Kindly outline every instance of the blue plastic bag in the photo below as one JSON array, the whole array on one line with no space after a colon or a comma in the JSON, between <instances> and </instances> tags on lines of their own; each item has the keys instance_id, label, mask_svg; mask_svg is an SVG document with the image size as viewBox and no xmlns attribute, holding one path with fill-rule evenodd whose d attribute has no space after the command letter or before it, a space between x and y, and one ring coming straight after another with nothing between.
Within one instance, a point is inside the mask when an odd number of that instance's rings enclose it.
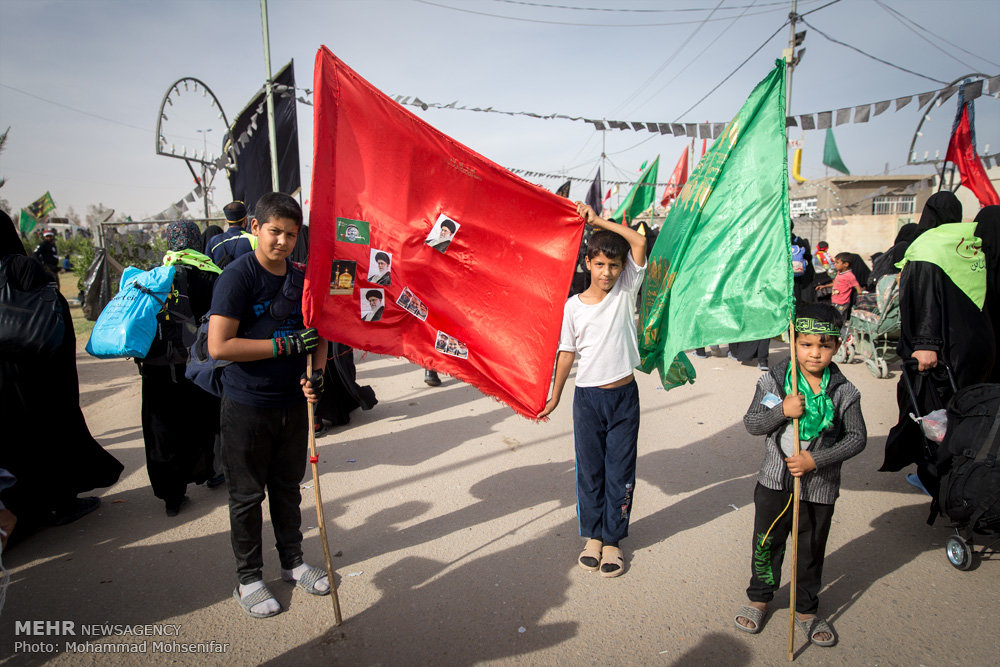
<instances>
[{"instance_id":1,"label":"blue plastic bag","mask_svg":"<svg viewBox=\"0 0 1000 667\"><path fill-rule=\"evenodd\" d=\"M171 290L175 272L175 266L159 267L146 271L130 266L124 270L119 291L103 310L97 320L85 350L93 356L101 358L119 358L123 357L144 358L148 352L157 330L157 315L162 309Z\"/></svg>"}]
</instances>

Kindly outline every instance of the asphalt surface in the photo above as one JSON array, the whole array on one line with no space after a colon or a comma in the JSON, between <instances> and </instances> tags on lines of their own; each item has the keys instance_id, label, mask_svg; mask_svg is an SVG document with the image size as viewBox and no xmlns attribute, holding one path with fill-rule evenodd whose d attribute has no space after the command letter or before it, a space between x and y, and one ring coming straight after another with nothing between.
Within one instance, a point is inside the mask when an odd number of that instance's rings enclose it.
<instances>
[{"instance_id":1,"label":"asphalt surface","mask_svg":"<svg viewBox=\"0 0 1000 667\"><path fill-rule=\"evenodd\" d=\"M0 621L0 660L10 664L329 664L346 665L473 664L590 665L785 664L788 638L788 584L779 591L762 633L751 637L732 628L748 579L754 479L762 457L763 439L747 436L741 421L760 372L724 358L694 359L699 381L667 393L653 377L638 375L642 408L636 496L629 537L623 544L629 567L622 577L606 580L574 564L583 543L576 531L570 386L550 421L536 424L452 378L433 390L423 384L422 370L402 360L358 353L359 382L373 385L380 403L319 439L321 486L344 624L334 628L331 599L310 596L281 581L265 508L265 580L286 611L262 621L246 617L231 597L236 582L229 538L225 489L188 488L192 502L170 519L148 486L139 419L139 378L131 361L93 359L79 356L82 400L91 430L127 467L119 484L102 492L102 509L68 526L43 530L2 556L12 580ZM808 665L996 665L1000 622L1000 559L984 560L968 573L953 568L945 558L946 521L927 526L928 499L896 473L879 473L886 433L895 421L895 379L877 380L859 363L843 369L861 391L869 435L867 450L844 465L844 481L829 540L820 613L830 619L841 640L833 649L811 646L796 633L796 663ZM303 529L307 562L323 566L312 480L303 480ZM787 354L785 345L773 344L772 361Z\"/></svg>"}]
</instances>

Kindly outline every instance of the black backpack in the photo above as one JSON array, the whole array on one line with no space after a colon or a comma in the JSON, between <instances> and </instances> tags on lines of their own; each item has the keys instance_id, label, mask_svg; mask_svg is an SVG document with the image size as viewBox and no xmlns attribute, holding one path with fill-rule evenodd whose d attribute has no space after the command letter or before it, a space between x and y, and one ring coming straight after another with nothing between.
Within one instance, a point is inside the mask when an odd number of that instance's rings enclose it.
<instances>
[{"instance_id":1,"label":"black backpack","mask_svg":"<svg viewBox=\"0 0 1000 667\"><path fill-rule=\"evenodd\" d=\"M271 302L270 308L245 330L241 330L238 335L250 338L259 338L271 336L282 321L290 315L295 305L301 302L304 280L304 273L293 266L292 262L286 259L286 276L280 291ZM214 359L208 352L207 338L210 315L206 315L201 320L188 350L189 354L185 371L185 377L207 392L218 397L222 397L222 371L232 362Z\"/></svg>"},{"instance_id":2,"label":"black backpack","mask_svg":"<svg viewBox=\"0 0 1000 667\"><path fill-rule=\"evenodd\" d=\"M188 358L188 348L194 343L197 330L197 324L190 301L189 290L189 271L194 270L182 265L177 265L171 291L166 298L163 309L156 316L157 330L149 351L142 360L143 364L156 365L160 366L186 363Z\"/></svg>"},{"instance_id":3,"label":"black backpack","mask_svg":"<svg viewBox=\"0 0 1000 667\"><path fill-rule=\"evenodd\" d=\"M992 532L1000 528L1000 466L997 461L1000 450L1000 384L984 384L970 385L956 393L947 409L948 419L947 435L938 450L936 466L940 481L940 487L932 508L932 518L935 509L965 530L965 536L970 539L973 532Z\"/></svg>"}]
</instances>

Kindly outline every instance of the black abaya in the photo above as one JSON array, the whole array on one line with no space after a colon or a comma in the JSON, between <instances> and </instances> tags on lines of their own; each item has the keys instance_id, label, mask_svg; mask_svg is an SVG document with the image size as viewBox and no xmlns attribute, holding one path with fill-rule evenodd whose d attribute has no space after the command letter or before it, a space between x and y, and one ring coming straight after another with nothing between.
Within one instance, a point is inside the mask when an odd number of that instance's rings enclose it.
<instances>
[{"instance_id":1,"label":"black abaya","mask_svg":"<svg viewBox=\"0 0 1000 667\"><path fill-rule=\"evenodd\" d=\"M913 261L905 266L900 283L901 334L897 349L902 359L910 359L915 350L933 350L952 370L956 385L960 389L986 380L994 362L994 334L988 315L977 307L948 277L940 267L929 262ZM900 411L898 423L889 432L882 471L898 471L910 464L924 462L924 444L919 426L907 416L913 411L901 380L896 392ZM940 371L929 374L912 373L920 416L944 406L936 388L948 387Z\"/></svg>"},{"instance_id":2,"label":"black abaya","mask_svg":"<svg viewBox=\"0 0 1000 667\"><path fill-rule=\"evenodd\" d=\"M166 344L158 333L145 360L138 361L142 378L141 418L148 474L154 495L164 501L168 509L180 507L188 483L201 483L214 476L214 445L219 429L220 399L204 391L184 376L185 363L165 363ZM174 279L174 287L186 285L185 291L194 321L199 321L210 309L212 292L217 274L184 265L175 265L179 276L182 271L186 280Z\"/></svg>"},{"instance_id":3,"label":"black abaya","mask_svg":"<svg viewBox=\"0 0 1000 667\"><path fill-rule=\"evenodd\" d=\"M989 316L993 327L995 348L1000 352L1000 206L993 205L982 208L975 218L977 224L975 235L981 239L987 274L987 290L984 309ZM995 363L988 379L989 383L1000 383L1000 363Z\"/></svg>"},{"instance_id":4,"label":"black abaya","mask_svg":"<svg viewBox=\"0 0 1000 667\"><path fill-rule=\"evenodd\" d=\"M98 444L89 431L79 403L79 385L76 366L76 341L69 305L60 293L64 332L63 339L55 352L47 356L14 355L0 359L0 428L4 429L0 443L0 466L16 476L18 483L3 492L3 501L25 526L49 523L67 510L79 493L110 486L117 482L123 469L122 464ZM19 290L31 291L54 279L36 260L15 253L0 259L8 281Z\"/></svg>"}]
</instances>

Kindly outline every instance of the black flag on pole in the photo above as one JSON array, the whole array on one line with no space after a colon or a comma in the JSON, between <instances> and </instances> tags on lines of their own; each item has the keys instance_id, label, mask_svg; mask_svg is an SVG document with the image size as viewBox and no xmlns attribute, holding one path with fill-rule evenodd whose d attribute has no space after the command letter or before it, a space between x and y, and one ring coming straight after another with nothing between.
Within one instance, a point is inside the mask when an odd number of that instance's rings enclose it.
<instances>
[{"instance_id":1,"label":"black flag on pole","mask_svg":"<svg viewBox=\"0 0 1000 667\"><path fill-rule=\"evenodd\" d=\"M239 149L227 143L226 149L234 149L236 169L229 176L233 198L245 202L251 214L259 196L273 191L271 172L270 147L265 94L261 90L241 112L230 127L230 142L237 142ZM293 195L301 189L297 127L296 100L294 95L285 96L281 93L296 89L292 61L274 75L274 85L280 89L274 92L274 112L275 118L279 191Z\"/></svg>"},{"instance_id":2,"label":"black flag on pole","mask_svg":"<svg viewBox=\"0 0 1000 667\"><path fill-rule=\"evenodd\" d=\"M564 184L559 187L555 192L556 195L568 198L569 196L571 184L571 180L567 180Z\"/></svg>"},{"instance_id":3,"label":"black flag on pole","mask_svg":"<svg viewBox=\"0 0 1000 667\"><path fill-rule=\"evenodd\" d=\"M602 206L602 189L600 168L598 168L597 173L588 191L585 199L585 203L592 207L595 212L599 215L601 214Z\"/></svg>"}]
</instances>

